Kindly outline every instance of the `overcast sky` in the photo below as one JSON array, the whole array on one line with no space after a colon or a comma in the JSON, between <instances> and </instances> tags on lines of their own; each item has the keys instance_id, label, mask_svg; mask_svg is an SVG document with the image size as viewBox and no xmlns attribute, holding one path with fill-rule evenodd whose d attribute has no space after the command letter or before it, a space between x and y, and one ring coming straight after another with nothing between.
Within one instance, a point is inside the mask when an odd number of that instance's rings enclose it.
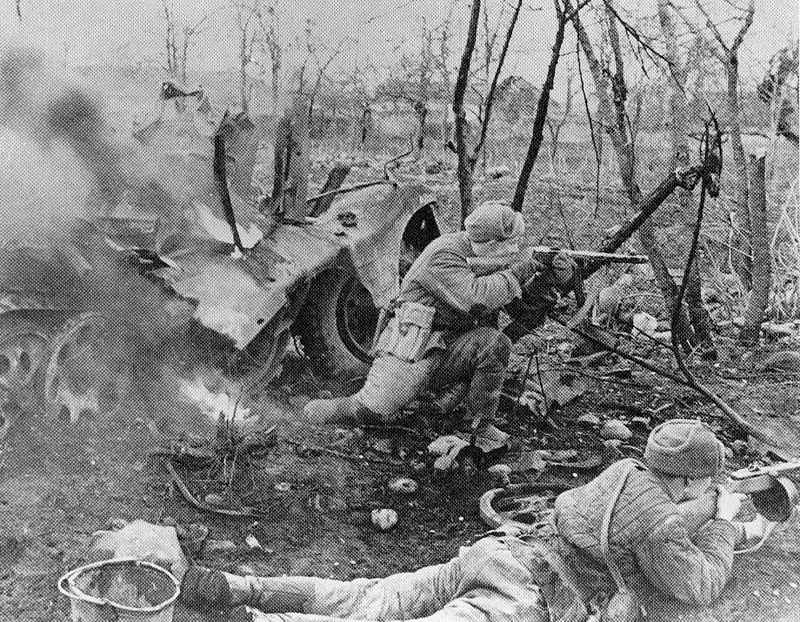
<instances>
[{"instance_id":1,"label":"overcast sky","mask_svg":"<svg viewBox=\"0 0 800 622\"><path fill-rule=\"evenodd\" d=\"M5 5L0 13L0 38L17 41L22 40L43 47L58 60L70 66L108 62L127 65L147 58L161 62L164 22L162 0L22 0L23 19L21 25L16 17L13 0L0 0ZM333 47L347 39L337 64L345 66L373 64L381 69L397 60L399 49L409 49L424 18L431 25L439 24L452 9L454 26L453 63L457 63L467 23L470 0L432 0L276 0L281 18L284 41L290 42L303 34L306 19L310 19L315 38ZM179 25L191 25L204 15L210 16L193 52L194 69L219 69L233 66L236 58L231 2L226 0L166 0L172 6ZM761 75L770 56L778 47L798 37L798 0L758 0L755 21L742 49L741 62L745 79L755 79ZM553 9L551 0L526 0L508 66L508 70L539 82L543 74L552 40ZM632 16L655 14L656 0L617 0L617 6ZM702 0L721 22L730 15L730 2L726 0ZM493 13L508 0L488 0ZM692 0L677 0L688 6ZM744 5L746 0L733 0Z\"/></svg>"}]
</instances>

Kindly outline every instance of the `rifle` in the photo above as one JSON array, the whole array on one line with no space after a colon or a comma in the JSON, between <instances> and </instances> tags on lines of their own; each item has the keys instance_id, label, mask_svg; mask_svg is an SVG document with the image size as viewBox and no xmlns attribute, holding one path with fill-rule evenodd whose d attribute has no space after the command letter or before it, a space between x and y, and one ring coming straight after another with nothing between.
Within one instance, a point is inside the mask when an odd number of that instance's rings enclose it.
<instances>
[{"instance_id":1,"label":"rifle","mask_svg":"<svg viewBox=\"0 0 800 622\"><path fill-rule=\"evenodd\" d=\"M535 246L526 248L514 255L506 255L495 257L468 257L467 262L474 273L479 276L483 276L506 269L513 263L519 261L524 261L534 258L539 259L544 265L549 265L557 254L562 253L570 257L580 266L588 262L613 263L622 263L641 264L646 263L650 260L644 255L621 254L579 250L562 249L543 246Z\"/></svg>"}]
</instances>

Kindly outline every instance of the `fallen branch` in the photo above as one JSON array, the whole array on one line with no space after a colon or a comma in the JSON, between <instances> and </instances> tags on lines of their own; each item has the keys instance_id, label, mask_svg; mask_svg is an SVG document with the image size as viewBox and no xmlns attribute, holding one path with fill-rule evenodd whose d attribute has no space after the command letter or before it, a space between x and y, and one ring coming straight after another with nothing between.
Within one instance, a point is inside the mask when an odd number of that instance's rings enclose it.
<instances>
[{"instance_id":1,"label":"fallen branch","mask_svg":"<svg viewBox=\"0 0 800 622\"><path fill-rule=\"evenodd\" d=\"M623 350L619 345L619 341L599 332L597 327L593 325L571 328L576 334L617 355L678 384L690 388L703 395L714 403L732 423L746 432L768 444L776 446L784 446L781 442L756 427L741 416L719 397L704 385L695 380L691 382L686 378L647 359L642 358ZM566 321L556 318L558 323L568 328Z\"/></svg>"},{"instance_id":2,"label":"fallen branch","mask_svg":"<svg viewBox=\"0 0 800 622\"><path fill-rule=\"evenodd\" d=\"M164 460L163 464L170 475L176 487L184 498L189 504L202 511L233 517L258 517L266 515L255 508L247 506L238 510L213 506L197 499L189 490L169 460Z\"/></svg>"},{"instance_id":3,"label":"fallen branch","mask_svg":"<svg viewBox=\"0 0 800 622\"><path fill-rule=\"evenodd\" d=\"M616 232L598 250L605 253L613 253L637 231L642 225L679 186L691 192L704 173L704 166L696 165L688 168L676 170L661 182L645 197L639 202L639 211L631 218L620 226ZM588 261L585 265L582 272L584 279L591 275L605 264L601 261Z\"/></svg>"},{"instance_id":4,"label":"fallen branch","mask_svg":"<svg viewBox=\"0 0 800 622\"><path fill-rule=\"evenodd\" d=\"M393 461L374 458L367 456L350 454L342 452L325 447L306 443L287 438L281 439L289 444L299 449L317 453L321 453L333 456L345 460L359 462L365 461L369 463L396 466L400 466L402 463L398 461Z\"/></svg>"}]
</instances>

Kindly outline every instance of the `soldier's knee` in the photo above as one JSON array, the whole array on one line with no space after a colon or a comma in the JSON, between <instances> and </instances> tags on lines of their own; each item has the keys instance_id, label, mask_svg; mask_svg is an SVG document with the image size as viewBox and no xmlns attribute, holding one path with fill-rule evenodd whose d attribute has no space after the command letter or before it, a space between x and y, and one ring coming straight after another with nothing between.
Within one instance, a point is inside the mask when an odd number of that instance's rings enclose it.
<instances>
[{"instance_id":1,"label":"soldier's knee","mask_svg":"<svg viewBox=\"0 0 800 622\"><path fill-rule=\"evenodd\" d=\"M482 356L483 359L491 359L504 367L507 366L512 345L511 340L506 334L494 328L488 327L481 328Z\"/></svg>"}]
</instances>

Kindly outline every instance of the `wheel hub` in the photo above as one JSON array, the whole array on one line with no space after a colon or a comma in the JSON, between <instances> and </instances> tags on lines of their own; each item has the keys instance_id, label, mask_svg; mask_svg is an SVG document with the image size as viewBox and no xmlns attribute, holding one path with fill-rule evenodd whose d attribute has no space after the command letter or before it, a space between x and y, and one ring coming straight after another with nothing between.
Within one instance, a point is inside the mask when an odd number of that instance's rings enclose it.
<instances>
[{"instance_id":1,"label":"wheel hub","mask_svg":"<svg viewBox=\"0 0 800 622\"><path fill-rule=\"evenodd\" d=\"M71 424L82 418L95 419L115 412L129 393L132 385L133 365L130 357L133 345L130 332L112 324L110 319L96 313L85 313L67 323L55 340L45 376L45 392L46 412L49 419Z\"/></svg>"},{"instance_id":2,"label":"wheel hub","mask_svg":"<svg viewBox=\"0 0 800 622\"><path fill-rule=\"evenodd\" d=\"M19 389L29 386L46 357L48 345L48 340L45 335L32 329L25 328L20 330L11 330L0 337L0 387L9 390Z\"/></svg>"},{"instance_id":3,"label":"wheel hub","mask_svg":"<svg viewBox=\"0 0 800 622\"><path fill-rule=\"evenodd\" d=\"M368 363L371 359L370 352L375 329L378 321L379 311L376 307L369 292L359 280L353 279L346 285L339 302L337 312L337 326L341 339L348 349L358 358Z\"/></svg>"}]
</instances>

